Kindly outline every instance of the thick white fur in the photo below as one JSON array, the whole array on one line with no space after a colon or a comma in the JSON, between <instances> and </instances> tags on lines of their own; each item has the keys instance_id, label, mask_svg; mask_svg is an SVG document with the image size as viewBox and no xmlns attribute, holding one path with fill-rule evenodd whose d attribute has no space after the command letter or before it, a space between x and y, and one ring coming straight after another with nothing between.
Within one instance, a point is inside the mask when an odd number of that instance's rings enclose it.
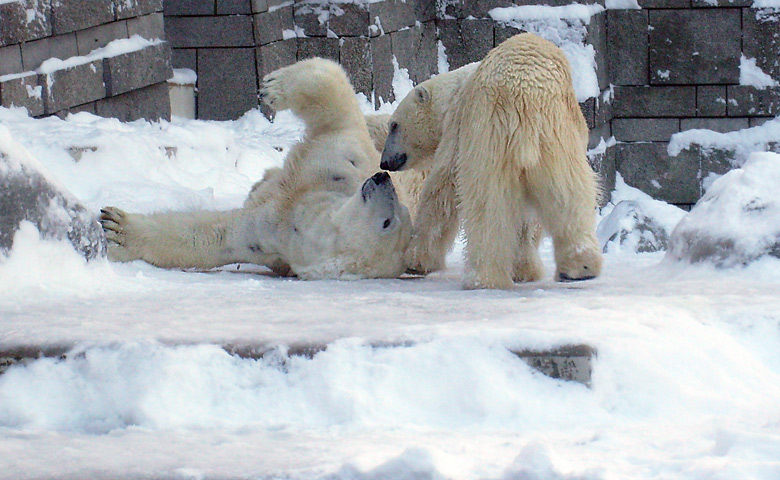
<instances>
[{"instance_id":1,"label":"thick white fur","mask_svg":"<svg viewBox=\"0 0 780 480\"><path fill-rule=\"evenodd\" d=\"M520 34L509 39L491 51L479 65L473 64L423 82L403 100L391 118L390 132L382 159L408 157L402 169L429 167L431 171L423 188L415 221L415 232L406 256L407 266L425 273L440 268L458 227L458 213L462 219L467 242L465 288L510 288L514 281L531 281L540 279L544 271L537 252L540 235L539 222L553 238L558 279L569 280L592 278L600 273L602 259L595 235L595 210L598 194L597 180L586 159L588 131L573 90L570 67L563 53L555 45L532 34Z\"/></svg>"},{"instance_id":2,"label":"thick white fur","mask_svg":"<svg viewBox=\"0 0 780 480\"><path fill-rule=\"evenodd\" d=\"M331 61L314 58L278 70L265 77L262 93L266 102L276 110L290 109L304 121L306 129L303 140L291 149L282 168L271 169L253 188L242 208L225 212L184 212L147 215L129 214L111 206L103 209L102 222L110 243L109 258L118 261L142 260L166 268L210 268L231 263L245 262L266 265L281 274L294 274L306 279L333 278L396 277L405 270L403 254L411 235L411 221L407 209L399 202L392 184L384 174L371 176L378 170L379 157L352 88L342 68ZM374 120L381 135L381 124L388 119L380 117Z\"/></svg>"}]
</instances>

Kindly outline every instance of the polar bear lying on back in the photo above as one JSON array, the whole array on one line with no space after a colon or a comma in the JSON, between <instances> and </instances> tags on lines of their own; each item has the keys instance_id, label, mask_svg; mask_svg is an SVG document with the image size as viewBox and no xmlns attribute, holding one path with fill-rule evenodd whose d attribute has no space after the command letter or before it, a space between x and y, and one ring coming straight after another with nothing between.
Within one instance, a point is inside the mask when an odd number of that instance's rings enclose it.
<instances>
[{"instance_id":1,"label":"polar bear lying on back","mask_svg":"<svg viewBox=\"0 0 780 480\"><path fill-rule=\"evenodd\" d=\"M185 212L144 215L126 213L114 206L102 209L101 221L109 242L109 258L115 261L143 260L165 268L210 268L233 263L253 263L267 266L280 274L294 274L305 279L334 278L379 278L396 277L405 271L403 255L411 237L411 220L407 209L398 199L393 182L387 173L377 173L379 158L353 90L342 68L333 62L315 57L281 69L266 76L262 93L265 102L277 111L289 109L305 122L305 136L290 151L282 168L271 169L253 188L242 209L222 212Z\"/></svg>"}]
</instances>

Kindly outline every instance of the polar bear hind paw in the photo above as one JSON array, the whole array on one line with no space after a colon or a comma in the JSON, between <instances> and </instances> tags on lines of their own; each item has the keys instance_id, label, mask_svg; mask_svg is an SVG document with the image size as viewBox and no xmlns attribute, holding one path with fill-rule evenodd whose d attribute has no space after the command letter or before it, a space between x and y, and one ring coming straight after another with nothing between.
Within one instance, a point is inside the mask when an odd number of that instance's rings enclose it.
<instances>
[{"instance_id":1,"label":"polar bear hind paw","mask_svg":"<svg viewBox=\"0 0 780 480\"><path fill-rule=\"evenodd\" d=\"M119 262L127 262L139 259L139 257L131 253L130 249L126 248L125 244L127 239L126 228L128 221L128 214L119 208L108 206L100 210L101 214L99 220L108 242L108 257L110 261Z\"/></svg>"}]
</instances>

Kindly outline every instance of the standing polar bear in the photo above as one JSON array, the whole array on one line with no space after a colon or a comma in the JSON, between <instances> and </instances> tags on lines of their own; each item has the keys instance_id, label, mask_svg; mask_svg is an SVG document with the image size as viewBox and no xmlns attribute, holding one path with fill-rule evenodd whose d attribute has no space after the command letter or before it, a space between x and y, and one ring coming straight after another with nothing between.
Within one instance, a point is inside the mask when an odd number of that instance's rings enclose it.
<instances>
[{"instance_id":1,"label":"standing polar bear","mask_svg":"<svg viewBox=\"0 0 780 480\"><path fill-rule=\"evenodd\" d=\"M389 171L430 168L418 204L413 238L406 255L408 268L425 273L443 267L445 255L456 234L460 215L467 240L465 288L510 288L514 281L537 281L544 273L538 254L539 222L553 238L558 281L592 279L600 273L602 260L595 233L595 215L598 193L597 179L586 159L588 130L573 89L570 66L562 51L550 42L528 33L514 36L493 49L480 64L472 64L421 83L399 105L391 119L380 166Z\"/></svg>"},{"instance_id":2,"label":"standing polar bear","mask_svg":"<svg viewBox=\"0 0 780 480\"><path fill-rule=\"evenodd\" d=\"M291 148L282 168L270 169L253 188L242 209L223 212L178 212L149 215L130 214L112 206L102 209L101 221L109 242L109 258L115 261L143 260L165 268L210 268L232 263L264 264L280 274L293 274L306 279L333 278L373 278L396 277L405 271L403 253L411 238L411 221L407 208L399 201L393 182L387 172L376 173L379 155L345 72L335 62L314 58L278 70L265 77L262 92L265 102L277 110L289 109L305 122L304 138Z\"/></svg>"}]
</instances>

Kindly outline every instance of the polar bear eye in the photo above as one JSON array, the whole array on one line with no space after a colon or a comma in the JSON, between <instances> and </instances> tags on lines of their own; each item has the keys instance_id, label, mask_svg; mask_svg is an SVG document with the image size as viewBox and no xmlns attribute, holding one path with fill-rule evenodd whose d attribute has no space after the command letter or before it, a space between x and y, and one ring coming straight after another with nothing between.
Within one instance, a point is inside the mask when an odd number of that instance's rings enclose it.
<instances>
[{"instance_id":1,"label":"polar bear eye","mask_svg":"<svg viewBox=\"0 0 780 480\"><path fill-rule=\"evenodd\" d=\"M346 178L345 177L337 175L333 175L331 179L336 182L342 181Z\"/></svg>"},{"instance_id":2,"label":"polar bear eye","mask_svg":"<svg viewBox=\"0 0 780 480\"><path fill-rule=\"evenodd\" d=\"M389 133L392 134L396 133L396 132L398 129L398 123L394 122L391 122L389 128Z\"/></svg>"},{"instance_id":3,"label":"polar bear eye","mask_svg":"<svg viewBox=\"0 0 780 480\"><path fill-rule=\"evenodd\" d=\"M382 229L386 229L390 226L392 222L391 219L386 219L383 223Z\"/></svg>"}]
</instances>

